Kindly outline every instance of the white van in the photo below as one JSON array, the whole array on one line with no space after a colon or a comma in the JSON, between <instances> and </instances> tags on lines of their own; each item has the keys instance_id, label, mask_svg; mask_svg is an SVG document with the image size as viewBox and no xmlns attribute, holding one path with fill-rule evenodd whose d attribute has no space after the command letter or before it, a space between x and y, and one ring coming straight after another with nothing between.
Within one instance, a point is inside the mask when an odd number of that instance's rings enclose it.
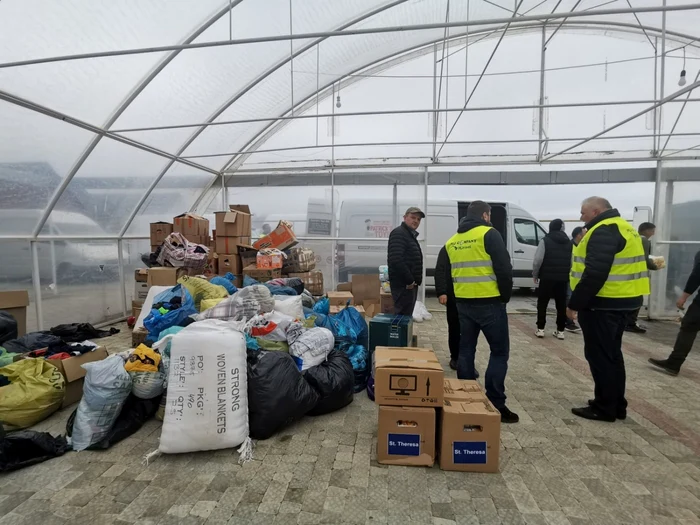
<instances>
[{"instance_id":1,"label":"white van","mask_svg":"<svg viewBox=\"0 0 700 525\"><path fill-rule=\"evenodd\" d=\"M386 242L392 229L399 225L406 209L417 203L399 200L395 210L391 200L370 199L364 200L357 199L341 201L338 225L338 237L358 239L364 237L367 241L338 241L337 261L340 282L348 280L350 274L376 273L379 265L386 264L387 258ZM503 236L513 264L515 287L530 288L535 286L532 279L532 265L537 246L546 231L530 213L515 204L504 202L490 202L492 209L492 224ZM427 286L434 285L434 273L438 253L447 240L457 231L459 219L465 215L470 202L439 200L428 202L427 216L419 229L419 241L423 241L427 223L428 243L426 256L427 262ZM309 209L309 220L316 220L313 210Z\"/></svg>"}]
</instances>

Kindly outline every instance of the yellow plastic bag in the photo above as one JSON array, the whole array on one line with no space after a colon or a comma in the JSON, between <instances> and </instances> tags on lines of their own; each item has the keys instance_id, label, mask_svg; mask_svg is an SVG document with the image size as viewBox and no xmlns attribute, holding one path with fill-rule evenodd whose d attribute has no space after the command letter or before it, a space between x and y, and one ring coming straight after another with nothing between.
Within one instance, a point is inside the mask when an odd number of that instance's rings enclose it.
<instances>
[{"instance_id":1,"label":"yellow plastic bag","mask_svg":"<svg viewBox=\"0 0 700 525\"><path fill-rule=\"evenodd\" d=\"M196 311L201 312L201 301L203 300L221 298L221 299L229 297L228 291L223 286L211 284L205 279L195 277L183 276L177 282L186 288L194 300Z\"/></svg>"},{"instance_id":2,"label":"yellow plastic bag","mask_svg":"<svg viewBox=\"0 0 700 525\"><path fill-rule=\"evenodd\" d=\"M203 312L215 306L224 300L226 298L217 298L215 299L203 299L201 302L201 310L199 311Z\"/></svg>"},{"instance_id":3,"label":"yellow plastic bag","mask_svg":"<svg viewBox=\"0 0 700 525\"><path fill-rule=\"evenodd\" d=\"M124 367L127 372L158 372L158 368L161 360L161 355L156 352L144 344L140 344L130 355Z\"/></svg>"},{"instance_id":4,"label":"yellow plastic bag","mask_svg":"<svg viewBox=\"0 0 700 525\"><path fill-rule=\"evenodd\" d=\"M43 359L24 359L0 368L0 373L9 379L10 385L0 388L0 422L7 430L15 430L29 427L43 420L60 408L65 392L65 381L62 375L55 366Z\"/></svg>"}]
</instances>

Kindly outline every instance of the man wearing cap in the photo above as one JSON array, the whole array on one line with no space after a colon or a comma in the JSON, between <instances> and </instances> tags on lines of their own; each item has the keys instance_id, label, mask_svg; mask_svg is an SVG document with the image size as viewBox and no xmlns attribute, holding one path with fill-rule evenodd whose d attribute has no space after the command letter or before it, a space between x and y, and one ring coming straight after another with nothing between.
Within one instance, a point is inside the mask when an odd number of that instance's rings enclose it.
<instances>
[{"instance_id":1,"label":"man wearing cap","mask_svg":"<svg viewBox=\"0 0 700 525\"><path fill-rule=\"evenodd\" d=\"M388 244L388 262L389 278L394 305L395 314L412 316L417 298L418 286L422 285L423 267L423 254L417 239L418 235L417 229L425 215L418 207L411 207L406 210L403 222L390 233Z\"/></svg>"}]
</instances>

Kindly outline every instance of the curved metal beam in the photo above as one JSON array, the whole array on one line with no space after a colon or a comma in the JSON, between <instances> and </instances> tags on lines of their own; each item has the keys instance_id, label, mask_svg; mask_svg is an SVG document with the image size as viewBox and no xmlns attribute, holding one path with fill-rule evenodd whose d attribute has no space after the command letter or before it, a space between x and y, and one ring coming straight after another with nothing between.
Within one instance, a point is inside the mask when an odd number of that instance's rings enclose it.
<instances>
[{"instance_id":1,"label":"curved metal beam","mask_svg":"<svg viewBox=\"0 0 700 525\"><path fill-rule=\"evenodd\" d=\"M102 135L96 135L88 145L54 193L33 232L34 239L38 236L56 205L73 178L102 139ZM131 104L159 73L181 52L174 51L159 63L152 70L131 92L108 119L102 128L108 130ZM183 43L191 43L207 29L230 10L234 6L239 4L243 0L237 0L228 4L207 19L201 24L185 39ZM169 165L176 161L172 160Z\"/></svg>"},{"instance_id":2,"label":"curved metal beam","mask_svg":"<svg viewBox=\"0 0 700 525\"><path fill-rule=\"evenodd\" d=\"M312 48L328 37L323 37L310 43L284 58L260 74L221 106L206 120L204 125L198 127L177 151L176 157L180 156L209 125L233 104L266 78L301 54ZM409 0L393 0L380 7L365 13L341 25L336 31L340 31L405 2ZM169 163L161 172L148 189L147 193L139 201L120 232L120 237L125 234L148 196L173 164ZM212 184L208 184L204 189L191 209L194 209L204 193L209 190Z\"/></svg>"}]
</instances>

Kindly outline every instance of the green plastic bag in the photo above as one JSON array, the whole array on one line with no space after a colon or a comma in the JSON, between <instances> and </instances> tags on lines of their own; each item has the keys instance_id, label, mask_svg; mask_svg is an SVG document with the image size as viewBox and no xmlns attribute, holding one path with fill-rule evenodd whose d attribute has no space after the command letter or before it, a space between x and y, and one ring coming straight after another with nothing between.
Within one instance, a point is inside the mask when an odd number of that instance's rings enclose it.
<instances>
[{"instance_id":1,"label":"green plastic bag","mask_svg":"<svg viewBox=\"0 0 700 525\"><path fill-rule=\"evenodd\" d=\"M7 352L7 351L4 347L0 347L0 367L3 367L8 365L12 363L14 358L14 357L19 354L13 353Z\"/></svg>"},{"instance_id":2,"label":"green plastic bag","mask_svg":"<svg viewBox=\"0 0 700 525\"><path fill-rule=\"evenodd\" d=\"M43 359L24 359L0 368L0 374L8 378L11 384L2 388L0 396L0 423L8 430L15 430L29 427L45 419L60 408L65 394L65 381L62 375L55 366Z\"/></svg>"}]
</instances>

